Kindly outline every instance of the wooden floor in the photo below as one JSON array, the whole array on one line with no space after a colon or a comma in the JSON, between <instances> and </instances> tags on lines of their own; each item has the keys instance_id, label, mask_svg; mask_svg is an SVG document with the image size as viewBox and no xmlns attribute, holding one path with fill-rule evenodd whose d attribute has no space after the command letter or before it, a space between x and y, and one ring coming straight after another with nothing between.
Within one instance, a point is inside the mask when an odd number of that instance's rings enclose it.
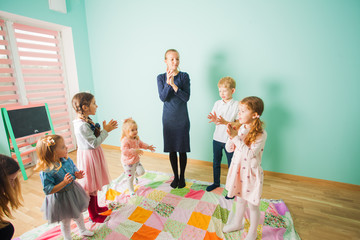
<instances>
[{"instance_id":1,"label":"wooden floor","mask_svg":"<svg viewBox=\"0 0 360 240\"><path fill-rule=\"evenodd\" d=\"M356 239L360 239L360 186L327 181L269 172L265 172L264 188L262 197L269 199L280 199L284 200L290 211L294 220L295 229L303 240ZM28 169L29 180L24 181L20 175L22 186L22 191L24 199L24 206L12 215L16 218L10 221L15 225L15 237L21 236L25 232L45 223L40 210L44 197L40 180L38 173L32 173L31 169ZM186 178L212 182L212 163L189 159L186 171ZM146 170L157 171L171 173L171 167L166 155L153 153L145 153L141 160ZM108 146L103 146L112 179L117 178L123 171L120 161L120 150L114 147ZM221 183L225 183L227 170L227 167L223 167L221 177ZM73 152L68 155L76 162L76 152Z\"/></svg>"}]
</instances>

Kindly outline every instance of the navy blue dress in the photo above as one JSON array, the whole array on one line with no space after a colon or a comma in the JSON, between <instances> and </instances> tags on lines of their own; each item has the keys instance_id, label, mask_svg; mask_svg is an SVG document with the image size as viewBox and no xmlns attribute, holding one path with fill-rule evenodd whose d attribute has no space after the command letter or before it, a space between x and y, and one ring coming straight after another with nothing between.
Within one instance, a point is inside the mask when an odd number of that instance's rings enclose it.
<instances>
[{"instance_id":1,"label":"navy blue dress","mask_svg":"<svg viewBox=\"0 0 360 240\"><path fill-rule=\"evenodd\" d=\"M164 102L162 119L163 125L164 152L190 152L190 136L189 138L190 123L188 114L187 103L190 97L190 80L189 75L185 72L179 72L174 78L174 83L178 86L178 90L176 93L171 86L166 83L167 78L166 73L158 75L157 80L159 95L160 99Z\"/></svg>"}]
</instances>

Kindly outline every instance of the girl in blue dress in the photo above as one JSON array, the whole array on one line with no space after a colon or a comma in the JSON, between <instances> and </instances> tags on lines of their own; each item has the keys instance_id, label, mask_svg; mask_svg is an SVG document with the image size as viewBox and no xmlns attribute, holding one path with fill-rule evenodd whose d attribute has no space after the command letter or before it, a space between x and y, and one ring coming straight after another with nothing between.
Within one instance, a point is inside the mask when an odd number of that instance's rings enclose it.
<instances>
[{"instance_id":1,"label":"girl in blue dress","mask_svg":"<svg viewBox=\"0 0 360 240\"><path fill-rule=\"evenodd\" d=\"M45 217L49 223L61 222L61 231L65 240L71 240L71 231L70 224L72 218L76 222L81 236L93 236L94 233L86 229L85 226L82 212L87 210L89 202L89 197L82 187L74 180L84 178L84 171L79 171L71 159L67 157L67 148L63 138L58 135L49 135L42 138L37 142L36 151L39 159L38 160L35 170L40 170L40 176L44 191L46 195L42 208Z\"/></svg>"},{"instance_id":2,"label":"girl in blue dress","mask_svg":"<svg viewBox=\"0 0 360 240\"><path fill-rule=\"evenodd\" d=\"M162 102L164 102L162 120L163 126L164 148L164 152L169 152L169 157L174 175L174 181L170 184L172 188L181 188L185 187L185 172L187 161L187 152L190 152L190 139L189 137L190 123L188 114L187 103L190 97L190 79L188 73L179 71L178 68L180 61L179 53L174 49L168 49L165 54L165 63L167 66L167 72L157 76L157 80L159 96ZM178 173L178 160L177 153L179 153L180 171L180 177Z\"/></svg>"}]
</instances>

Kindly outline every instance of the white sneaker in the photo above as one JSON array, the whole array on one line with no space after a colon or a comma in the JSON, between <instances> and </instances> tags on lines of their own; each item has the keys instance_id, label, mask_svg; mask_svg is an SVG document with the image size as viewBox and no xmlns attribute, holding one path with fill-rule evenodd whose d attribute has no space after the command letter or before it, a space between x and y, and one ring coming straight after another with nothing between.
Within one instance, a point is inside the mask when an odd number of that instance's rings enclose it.
<instances>
[{"instance_id":1,"label":"white sneaker","mask_svg":"<svg viewBox=\"0 0 360 240\"><path fill-rule=\"evenodd\" d=\"M82 236L88 236L89 237L94 235L94 232L87 230L83 231L81 231L80 234Z\"/></svg>"}]
</instances>

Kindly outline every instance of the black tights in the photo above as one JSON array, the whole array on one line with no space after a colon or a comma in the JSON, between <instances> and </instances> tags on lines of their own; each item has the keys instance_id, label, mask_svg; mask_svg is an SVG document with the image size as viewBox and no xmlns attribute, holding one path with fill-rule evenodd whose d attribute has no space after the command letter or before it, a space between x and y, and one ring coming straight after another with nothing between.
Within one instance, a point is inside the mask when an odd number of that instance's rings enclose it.
<instances>
[{"instance_id":1,"label":"black tights","mask_svg":"<svg viewBox=\"0 0 360 240\"><path fill-rule=\"evenodd\" d=\"M174 175L174 179L179 179L178 170L178 165L177 152L170 152L169 155L170 160L172 168ZM179 153L180 171L180 179L184 180L185 178L185 171L187 163L187 156L186 152L182 153Z\"/></svg>"}]
</instances>

